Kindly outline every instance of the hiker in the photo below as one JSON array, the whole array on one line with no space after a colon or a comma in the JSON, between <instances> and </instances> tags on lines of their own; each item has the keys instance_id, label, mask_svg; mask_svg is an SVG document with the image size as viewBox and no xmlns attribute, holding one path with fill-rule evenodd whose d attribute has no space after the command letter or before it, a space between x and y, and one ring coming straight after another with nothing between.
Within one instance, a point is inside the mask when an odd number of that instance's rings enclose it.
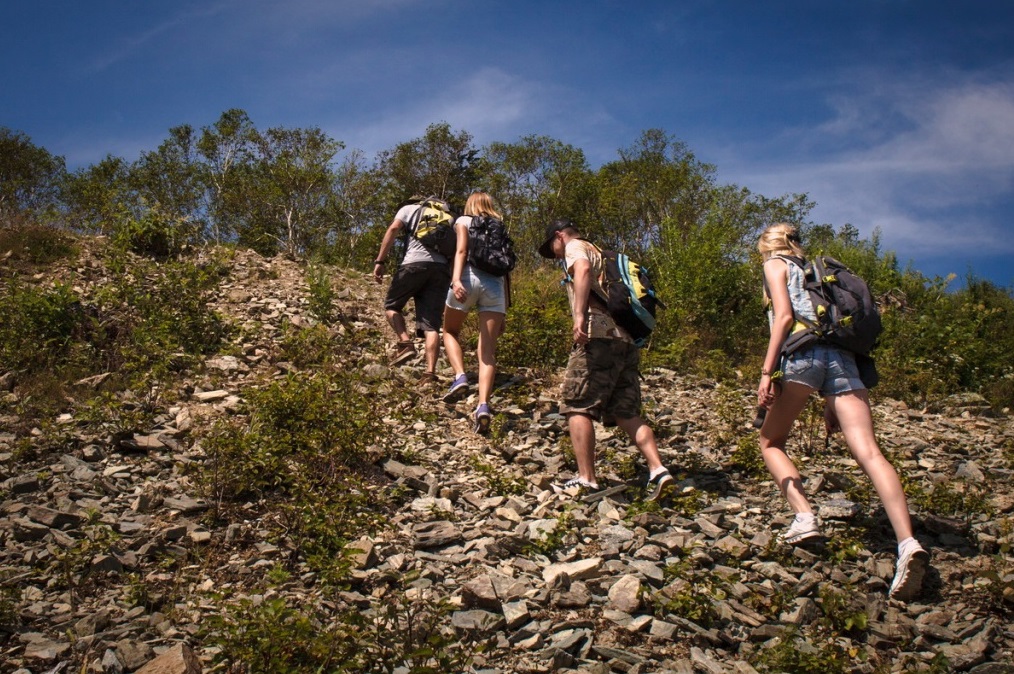
<instances>
[{"instance_id":1,"label":"hiker","mask_svg":"<svg viewBox=\"0 0 1014 674\"><path fill-rule=\"evenodd\" d=\"M871 480L883 504L898 541L898 562L889 595L900 600L910 599L918 593L930 557L914 537L906 498L896 471L881 453L875 437L867 388L863 385L854 353L819 340L786 356L782 355L783 345L797 323L816 322L816 312L805 288L802 267L780 256L789 256L806 260L797 229L792 225L781 223L767 227L757 244L762 257L770 328L770 336L758 387L758 404L768 410L760 428L760 447L765 464L796 515L780 537L783 542L794 545L820 537L818 523L804 492L799 472L785 452L785 445L792 426L814 390L823 395L826 407L825 422L829 433L840 427L853 457Z\"/></svg>"},{"instance_id":2,"label":"hiker","mask_svg":"<svg viewBox=\"0 0 1014 674\"><path fill-rule=\"evenodd\" d=\"M566 370L560 412L566 417L578 469L576 477L554 487L558 491L576 488L588 491L600 490L595 473L595 420L608 426L617 425L628 434L646 460L650 472L646 487L648 500L657 500L674 479L661 462L654 433L641 416L641 398L638 347L626 331L616 325L600 297L606 296L600 282L603 271L603 260L598 248L582 238L576 226L570 220L556 220L547 226L539 254L544 258L564 260L569 281L566 285L573 321L572 333L573 343Z\"/></svg>"},{"instance_id":3,"label":"hiker","mask_svg":"<svg viewBox=\"0 0 1014 674\"><path fill-rule=\"evenodd\" d=\"M478 191L469 196L462 216L455 221L456 249L453 261L450 287L446 295L443 338L445 354L454 372L454 378L447 393L443 398L445 402L456 402L467 395L469 387L464 365L464 357L459 339L461 328L469 310L475 307L478 313L479 332L477 352L478 360L478 402L473 418L476 433L487 434L492 418L489 402L495 378L495 352L497 339L504 329L506 311L509 304L509 275L497 276L469 262L470 228L478 218L492 218L501 223L503 218L494 208L492 199L487 193Z\"/></svg>"},{"instance_id":4,"label":"hiker","mask_svg":"<svg viewBox=\"0 0 1014 674\"><path fill-rule=\"evenodd\" d=\"M414 235L405 236L405 254L392 280L384 303L387 319L398 339L396 351L390 362L394 366L406 363L416 357L416 348L406 326L403 310L410 298L415 301L416 336L423 337L426 368L420 383L432 383L436 381L436 365L438 360L444 300L450 277L447 257L423 245ZM374 280L381 284L384 274L384 265L397 237L405 230L409 233L413 217L420 208L421 197L412 197L400 207L384 235L373 271Z\"/></svg>"}]
</instances>

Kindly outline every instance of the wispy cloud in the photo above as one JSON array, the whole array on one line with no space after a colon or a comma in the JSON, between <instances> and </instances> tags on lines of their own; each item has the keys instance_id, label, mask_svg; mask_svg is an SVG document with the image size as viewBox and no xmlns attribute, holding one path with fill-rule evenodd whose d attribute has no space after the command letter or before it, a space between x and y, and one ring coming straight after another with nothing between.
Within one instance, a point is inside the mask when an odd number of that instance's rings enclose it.
<instances>
[{"instance_id":1,"label":"wispy cloud","mask_svg":"<svg viewBox=\"0 0 1014 674\"><path fill-rule=\"evenodd\" d=\"M1014 79L985 80L982 76L945 78L940 81L870 78L873 84L861 93L838 99L835 116L813 129L798 129L767 150L774 159L755 163L734 159L729 163L731 179L769 196L806 191L818 204L814 218L838 225L850 222L868 235L875 226L881 229L885 245L907 255L931 254L946 250L965 253L987 248L998 253L1014 252L1014 242L1003 231L1008 223L999 221L995 206L1014 197Z\"/></svg>"},{"instance_id":2,"label":"wispy cloud","mask_svg":"<svg viewBox=\"0 0 1014 674\"><path fill-rule=\"evenodd\" d=\"M168 19L136 34L123 37L109 49L86 64L86 69L92 73L101 72L131 56L159 37L189 22L218 14L235 4L235 0L220 0L196 9L191 9L179 12Z\"/></svg>"},{"instance_id":3,"label":"wispy cloud","mask_svg":"<svg viewBox=\"0 0 1014 674\"><path fill-rule=\"evenodd\" d=\"M393 144L421 135L429 124L444 121L454 129L468 131L479 145L495 140L513 140L519 135L532 132L532 119L546 115L545 100L556 100L556 85L530 81L496 68L483 68L447 86L430 87L422 93L418 91L409 94L410 86L406 90L406 98L411 104L385 108L386 112L374 121L354 129L351 137L346 139L349 144L364 150L368 156Z\"/></svg>"}]
</instances>

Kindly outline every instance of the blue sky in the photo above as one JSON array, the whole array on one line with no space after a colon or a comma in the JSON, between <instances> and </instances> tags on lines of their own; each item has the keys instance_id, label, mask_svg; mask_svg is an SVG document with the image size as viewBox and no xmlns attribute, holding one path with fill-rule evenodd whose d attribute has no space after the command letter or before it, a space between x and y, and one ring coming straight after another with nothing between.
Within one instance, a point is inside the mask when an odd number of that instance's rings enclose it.
<instances>
[{"instance_id":1,"label":"blue sky","mask_svg":"<svg viewBox=\"0 0 1014 674\"><path fill-rule=\"evenodd\" d=\"M806 192L817 204L813 219L838 225L851 222L865 235L880 227L884 246L929 276L969 272L1014 288L1014 2L966 0L625 1L431 0L120 0L4 2L0 8L0 125L23 132L77 169L112 154L133 160L165 139L170 126L210 126L226 108L244 108L256 126L317 127L368 156L421 135L430 123L443 121L472 134L477 144L545 134L583 149L593 166L612 159L646 129L660 128L684 141L700 160L717 165L719 182L739 184L767 196Z\"/></svg>"}]
</instances>

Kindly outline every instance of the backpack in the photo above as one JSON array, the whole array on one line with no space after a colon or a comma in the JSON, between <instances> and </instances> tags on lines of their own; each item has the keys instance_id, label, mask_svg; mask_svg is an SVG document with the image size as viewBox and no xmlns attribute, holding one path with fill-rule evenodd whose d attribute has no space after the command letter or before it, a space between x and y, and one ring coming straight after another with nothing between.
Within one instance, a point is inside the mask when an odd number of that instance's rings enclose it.
<instances>
[{"instance_id":1,"label":"backpack","mask_svg":"<svg viewBox=\"0 0 1014 674\"><path fill-rule=\"evenodd\" d=\"M655 316L658 308L665 308L664 304L658 299L648 270L625 254L610 250L599 250L603 260L603 271L599 279L601 285L605 293L604 297L598 296L604 301L608 312L615 322L631 336L637 346L644 348L656 324Z\"/></svg>"},{"instance_id":2,"label":"backpack","mask_svg":"<svg viewBox=\"0 0 1014 674\"><path fill-rule=\"evenodd\" d=\"M436 197L428 197L419 203L419 207L413 216L409 225L409 232L424 246L431 251L442 255L450 260L456 251L456 236L453 226L456 217L448 202Z\"/></svg>"},{"instance_id":3,"label":"backpack","mask_svg":"<svg viewBox=\"0 0 1014 674\"><path fill-rule=\"evenodd\" d=\"M822 341L863 356L868 356L882 331L882 323L880 314L868 285L842 263L831 257L817 256L808 262L792 256L778 256L796 264L804 270L805 276L804 287L807 291L818 321L813 323L795 315L795 320L805 328L791 332L783 348L783 352L788 354L817 341Z\"/></svg>"},{"instance_id":4,"label":"backpack","mask_svg":"<svg viewBox=\"0 0 1014 674\"><path fill-rule=\"evenodd\" d=\"M468 263L472 266L496 276L505 276L515 268L517 260L513 242L501 220L488 216L473 216L468 229Z\"/></svg>"}]
</instances>

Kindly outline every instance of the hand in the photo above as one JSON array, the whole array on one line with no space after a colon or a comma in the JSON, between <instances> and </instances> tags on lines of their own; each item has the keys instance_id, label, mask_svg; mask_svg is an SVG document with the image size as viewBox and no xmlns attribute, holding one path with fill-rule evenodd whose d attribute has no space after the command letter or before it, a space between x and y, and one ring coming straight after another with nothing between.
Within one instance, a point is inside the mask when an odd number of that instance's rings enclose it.
<instances>
[{"instance_id":1,"label":"hand","mask_svg":"<svg viewBox=\"0 0 1014 674\"><path fill-rule=\"evenodd\" d=\"M382 264L378 263L374 265L373 274L374 281L378 283L382 282L384 275L384 268Z\"/></svg>"},{"instance_id":2,"label":"hand","mask_svg":"<svg viewBox=\"0 0 1014 674\"><path fill-rule=\"evenodd\" d=\"M459 302L463 302L467 297L467 292L460 280L458 281L452 281L451 288L454 296Z\"/></svg>"},{"instance_id":3,"label":"hand","mask_svg":"<svg viewBox=\"0 0 1014 674\"><path fill-rule=\"evenodd\" d=\"M832 406L825 401L824 412L824 420L826 435L830 436L841 430L840 423Z\"/></svg>"},{"instance_id":4,"label":"hand","mask_svg":"<svg viewBox=\"0 0 1014 674\"><path fill-rule=\"evenodd\" d=\"M584 344L589 341L589 337L586 324L587 320L585 316L580 316L579 318L575 319L573 327L573 341L577 344Z\"/></svg>"},{"instance_id":5,"label":"hand","mask_svg":"<svg viewBox=\"0 0 1014 674\"><path fill-rule=\"evenodd\" d=\"M766 409L770 408L780 392L777 383L767 374L762 374L758 388L758 405Z\"/></svg>"}]
</instances>

